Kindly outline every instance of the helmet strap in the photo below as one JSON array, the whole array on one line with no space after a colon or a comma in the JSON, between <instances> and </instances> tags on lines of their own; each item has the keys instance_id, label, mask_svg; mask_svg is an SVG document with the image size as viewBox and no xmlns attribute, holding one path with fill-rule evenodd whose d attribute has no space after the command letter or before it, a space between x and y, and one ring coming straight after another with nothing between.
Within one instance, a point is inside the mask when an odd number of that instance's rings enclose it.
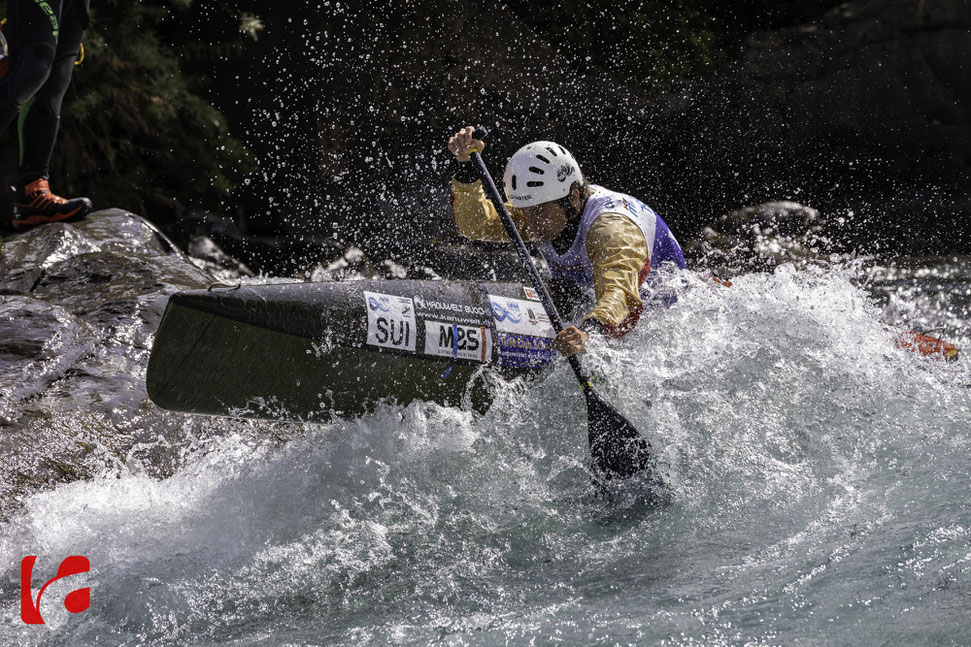
<instances>
[{"instance_id":1,"label":"helmet strap","mask_svg":"<svg viewBox=\"0 0 971 647\"><path fill-rule=\"evenodd\" d=\"M570 194L558 201L564 209L567 215L565 227L557 238L550 243L559 254L565 253L571 247L579 229L581 218L586 201L582 188L580 192L581 198L581 203L579 209L575 208L570 199Z\"/></svg>"}]
</instances>

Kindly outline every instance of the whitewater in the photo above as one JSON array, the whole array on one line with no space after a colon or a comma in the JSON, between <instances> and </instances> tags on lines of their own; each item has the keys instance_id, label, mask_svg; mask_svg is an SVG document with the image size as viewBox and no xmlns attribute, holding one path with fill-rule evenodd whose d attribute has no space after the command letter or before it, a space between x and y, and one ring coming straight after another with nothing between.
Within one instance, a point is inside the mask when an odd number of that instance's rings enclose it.
<instances>
[{"instance_id":1,"label":"whitewater","mask_svg":"<svg viewBox=\"0 0 971 647\"><path fill-rule=\"evenodd\" d=\"M911 271L880 264L798 269L792 266L734 277L731 289L713 285L698 274L671 287L680 297L674 305L646 313L637 329L620 342L596 342L584 359L602 395L651 439L671 493L663 502L634 486L599 490L591 481L583 399L565 361L542 379L503 385L486 415L424 403L383 405L367 416L314 425L207 419L166 412L121 411L111 424L156 426L132 455L87 478L27 495L0 526L0 643L19 645L964 645L971 634L971 506L968 501L971 380L966 358L951 364L904 351L893 344L900 330L945 325L948 340L967 348L971 285L966 259L939 259ZM21 622L21 558L38 554L34 595L67 555L87 556L91 571L56 582L43 595L44 626ZM187 440L164 477L145 469L139 457L165 451L175 428ZM65 593L89 586L91 608L75 615L64 610ZM84 411L56 411L50 425L85 425Z\"/></svg>"}]
</instances>

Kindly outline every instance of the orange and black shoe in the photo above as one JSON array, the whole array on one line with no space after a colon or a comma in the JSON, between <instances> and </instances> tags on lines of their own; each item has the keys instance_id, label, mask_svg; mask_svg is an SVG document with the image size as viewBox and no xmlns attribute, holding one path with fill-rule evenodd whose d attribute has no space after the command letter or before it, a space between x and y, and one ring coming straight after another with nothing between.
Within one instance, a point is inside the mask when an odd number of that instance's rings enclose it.
<instances>
[{"instance_id":1,"label":"orange and black shoe","mask_svg":"<svg viewBox=\"0 0 971 647\"><path fill-rule=\"evenodd\" d=\"M14 229L25 230L41 224L79 220L87 215L92 210L92 203L88 198L82 197L67 199L52 193L47 179L40 178L18 190L14 205L12 224Z\"/></svg>"}]
</instances>

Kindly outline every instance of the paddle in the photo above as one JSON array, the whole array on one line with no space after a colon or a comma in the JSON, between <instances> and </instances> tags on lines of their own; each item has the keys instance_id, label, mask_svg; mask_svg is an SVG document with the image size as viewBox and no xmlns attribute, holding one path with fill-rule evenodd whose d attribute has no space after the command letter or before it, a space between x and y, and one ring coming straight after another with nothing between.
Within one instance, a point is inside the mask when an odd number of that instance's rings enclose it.
<instances>
[{"instance_id":1,"label":"paddle","mask_svg":"<svg viewBox=\"0 0 971 647\"><path fill-rule=\"evenodd\" d=\"M588 437L591 453L596 465L606 478L627 478L654 467L655 461L650 443L640 435L636 428L597 393L582 368L578 356L572 355L568 360L586 398L588 421ZM519 256L538 294L556 333L560 332L564 327L552 300L478 150L474 147L468 150L487 195L495 207L510 238L514 243Z\"/></svg>"}]
</instances>

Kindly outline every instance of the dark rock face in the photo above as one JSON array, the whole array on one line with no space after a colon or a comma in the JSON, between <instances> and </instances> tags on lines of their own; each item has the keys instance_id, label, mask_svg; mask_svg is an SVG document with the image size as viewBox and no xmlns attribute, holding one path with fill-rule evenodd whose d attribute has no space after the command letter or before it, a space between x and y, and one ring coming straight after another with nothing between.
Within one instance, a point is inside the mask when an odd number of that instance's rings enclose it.
<instances>
[{"instance_id":1,"label":"dark rock face","mask_svg":"<svg viewBox=\"0 0 971 647\"><path fill-rule=\"evenodd\" d=\"M487 125L491 132L485 157L494 178L500 180L507 157L529 140L554 139L569 147L592 177L613 188L623 188L622 178L643 178L644 172L618 153L628 143L632 124L639 133L645 124L635 120L645 101L582 59L557 49L505 7L474 6L419 0L380 10L352 3L336 11L308 10L308 27L293 26L298 33L276 31L257 46L270 49L265 58L278 61L265 88L272 91L274 107L251 125L265 167L286 169L268 181L256 181L240 190L238 199L247 215L248 237L289 234L287 241L335 231L343 246L356 246L372 258L391 258L406 265L432 241L455 229L448 208L448 180L456 168L445 142L456 129L470 123ZM267 23L288 22L293 9L283 2L268 10ZM268 253L249 265L279 272ZM308 250L297 260L300 266L312 265L321 259ZM243 255L220 237L212 237L234 255ZM292 46L308 32L306 47Z\"/></svg>"},{"instance_id":2,"label":"dark rock face","mask_svg":"<svg viewBox=\"0 0 971 647\"><path fill-rule=\"evenodd\" d=\"M971 199L971 78L964 69L971 58L971 4L963 0L862 0L843 4L806 26L751 36L740 61L700 86L663 98L656 118L666 125L661 138L672 164L688 172L660 179L683 189L672 205L678 210L720 213L719 207L783 199L799 200L830 214L846 215L845 225L832 232L851 246L893 240L896 251L931 253L964 248Z\"/></svg>"}]
</instances>

